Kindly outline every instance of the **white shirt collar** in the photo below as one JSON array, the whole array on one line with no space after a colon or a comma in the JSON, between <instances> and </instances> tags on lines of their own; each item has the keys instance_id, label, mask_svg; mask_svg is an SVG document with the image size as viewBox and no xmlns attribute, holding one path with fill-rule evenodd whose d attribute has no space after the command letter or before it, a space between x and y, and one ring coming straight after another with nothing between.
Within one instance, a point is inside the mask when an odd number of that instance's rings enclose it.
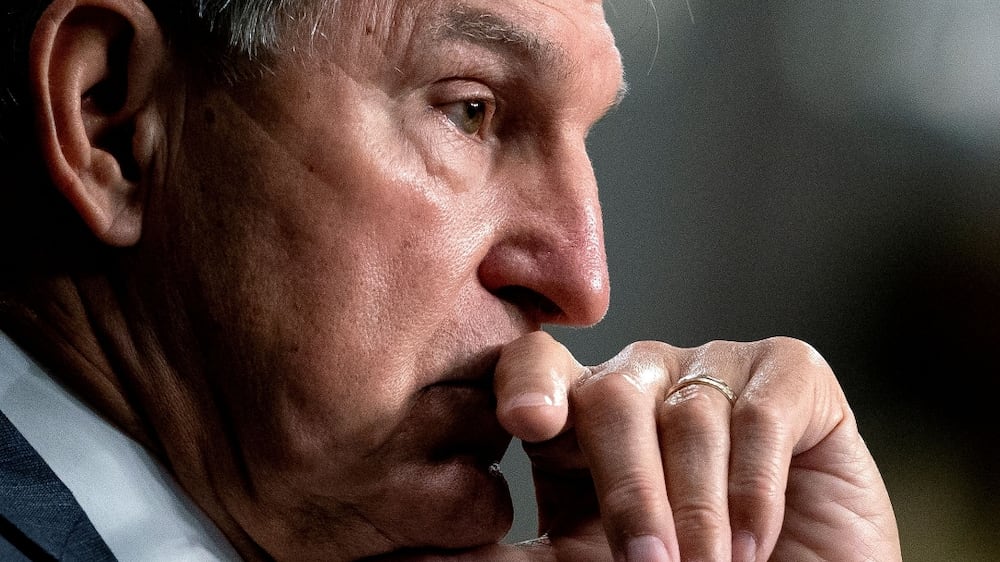
<instances>
[{"instance_id":1,"label":"white shirt collar","mask_svg":"<svg viewBox=\"0 0 1000 562\"><path fill-rule=\"evenodd\" d=\"M193 503L161 465L141 446L101 418L57 383L1 331L0 333L0 409L70 490L112 552L119 560L168 561L184 562L239 561L239 557L218 529Z\"/></svg>"}]
</instances>

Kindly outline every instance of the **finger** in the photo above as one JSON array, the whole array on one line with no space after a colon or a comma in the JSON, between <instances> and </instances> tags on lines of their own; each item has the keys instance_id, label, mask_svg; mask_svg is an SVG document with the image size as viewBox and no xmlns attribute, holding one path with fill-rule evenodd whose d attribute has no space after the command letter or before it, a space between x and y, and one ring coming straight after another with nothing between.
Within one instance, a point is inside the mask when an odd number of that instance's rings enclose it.
<instances>
[{"instance_id":1,"label":"finger","mask_svg":"<svg viewBox=\"0 0 1000 562\"><path fill-rule=\"evenodd\" d=\"M857 429L853 416L849 412L846 417L814 447L794 456L788 478L786 514L780 536L771 558L777 560L799 560L816 557L816 553L836 553L837 558L847 560L874 560L901 561L899 537L889 497L876 465Z\"/></svg>"},{"instance_id":2,"label":"finger","mask_svg":"<svg viewBox=\"0 0 1000 562\"><path fill-rule=\"evenodd\" d=\"M728 503L728 480L730 449L730 418L732 406L726 396L716 389L702 385L689 385L669 394L659 408L661 450L666 476L667 493L670 499L679 548L685 560L729 560L731 556L731 534Z\"/></svg>"},{"instance_id":3,"label":"finger","mask_svg":"<svg viewBox=\"0 0 1000 562\"><path fill-rule=\"evenodd\" d=\"M571 383L589 371L577 362L566 348L544 332L534 332L518 339L503 348L495 373L494 389L497 399L497 416L503 427L513 435L527 442L541 442L552 438L567 429L568 411L567 390Z\"/></svg>"},{"instance_id":4,"label":"finger","mask_svg":"<svg viewBox=\"0 0 1000 562\"><path fill-rule=\"evenodd\" d=\"M812 348L801 342L784 338L777 338L757 343L757 360L750 368L751 376L734 407L731 425L731 456L729 486L730 520L733 536L733 561L764 560L770 556L781 530L784 518L788 471L794 451L812 447L833 429L839 419L836 412L840 407L831 390L839 389L831 371Z\"/></svg>"},{"instance_id":5,"label":"finger","mask_svg":"<svg viewBox=\"0 0 1000 562\"><path fill-rule=\"evenodd\" d=\"M731 400L746 385L753 356L745 344L715 340L697 348L676 350L677 362L673 375L680 381L694 377L704 383L670 387L660 407L660 433L668 491L671 502L680 550L685 559L724 560L731 559L732 543L729 506L729 473L731 450L730 428L733 405Z\"/></svg>"},{"instance_id":6,"label":"finger","mask_svg":"<svg viewBox=\"0 0 1000 562\"><path fill-rule=\"evenodd\" d=\"M643 373L618 370L596 373L574 388L571 398L576 415L574 421L579 443L589 463L606 533L616 559L621 562L678 560L677 543L665 486L655 415L660 391L656 385L645 384L644 378L658 367L647 366Z\"/></svg>"}]
</instances>

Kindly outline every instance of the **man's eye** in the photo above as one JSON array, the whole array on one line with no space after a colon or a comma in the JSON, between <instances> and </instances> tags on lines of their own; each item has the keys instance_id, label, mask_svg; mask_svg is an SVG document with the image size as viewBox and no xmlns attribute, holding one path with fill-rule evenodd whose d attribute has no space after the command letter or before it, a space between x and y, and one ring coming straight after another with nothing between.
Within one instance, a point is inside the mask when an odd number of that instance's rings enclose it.
<instances>
[{"instance_id":1,"label":"man's eye","mask_svg":"<svg viewBox=\"0 0 1000 562\"><path fill-rule=\"evenodd\" d=\"M470 136L478 134L484 127L488 120L490 111L490 107L488 102L483 100L467 100L446 105L440 109L449 121L450 121L460 130Z\"/></svg>"}]
</instances>

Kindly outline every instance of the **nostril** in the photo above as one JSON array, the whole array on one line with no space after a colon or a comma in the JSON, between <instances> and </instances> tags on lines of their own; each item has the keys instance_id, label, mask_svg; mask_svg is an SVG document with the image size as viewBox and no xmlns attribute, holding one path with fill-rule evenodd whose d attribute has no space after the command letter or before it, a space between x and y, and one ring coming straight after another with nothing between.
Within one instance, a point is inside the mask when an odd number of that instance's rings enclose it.
<instances>
[{"instance_id":1,"label":"nostril","mask_svg":"<svg viewBox=\"0 0 1000 562\"><path fill-rule=\"evenodd\" d=\"M523 286L509 285L495 290L494 294L501 299L509 302L530 315L537 315L537 322L542 323L554 322L564 317L564 311L550 299L538 292Z\"/></svg>"}]
</instances>

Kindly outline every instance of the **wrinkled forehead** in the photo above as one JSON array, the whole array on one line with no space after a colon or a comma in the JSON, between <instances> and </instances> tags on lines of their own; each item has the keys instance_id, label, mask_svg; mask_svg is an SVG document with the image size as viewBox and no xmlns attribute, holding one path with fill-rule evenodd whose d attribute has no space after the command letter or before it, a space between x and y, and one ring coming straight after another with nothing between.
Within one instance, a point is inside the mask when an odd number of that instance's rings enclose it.
<instances>
[{"instance_id":1,"label":"wrinkled forehead","mask_svg":"<svg viewBox=\"0 0 1000 562\"><path fill-rule=\"evenodd\" d=\"M545 34L557 31L560 25L587 23L606 30L602 4L599 0L369 0L353 1L341 0L331 5L341 25L349 25L351 29L340 28L340 32L360 31L367 35L390 36L402 29L410 28L417 31L434 30L473 20L483 15L483 26L496 25L496 31L503 33L504 28L515 27L527 33ZM577 32L597 31L577 27ZM323 4L328 10L331 4Z\"/></svg>"},{"instance_id":2,"label":"wrinkled forehead","mask_svg":"<svg viewBox=\"0 0 1000 562\"><path fill-rule=\"evenodd\" d=\"M385 0L345 1L338 2L330 21L328 39L345 48L339 51L341 56L354 57L359 64L369 64L379 59L405 59L422 48L452 44L470 43L552 69L566 69L580 63L621 65L612 34L605 21L602 3L598 0Z\"/></svg>"}]
</instances>

